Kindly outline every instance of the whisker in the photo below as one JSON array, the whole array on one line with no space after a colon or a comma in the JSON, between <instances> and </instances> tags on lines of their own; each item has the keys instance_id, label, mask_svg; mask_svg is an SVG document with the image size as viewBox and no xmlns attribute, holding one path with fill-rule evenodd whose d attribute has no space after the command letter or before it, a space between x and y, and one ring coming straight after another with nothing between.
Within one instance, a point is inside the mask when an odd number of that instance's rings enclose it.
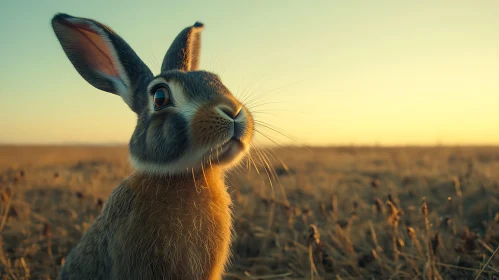
<instances>
[{"instance_id":1,"label":"whisker","mask_svg":"<svg viewBox=\"0 0 499 280\"><path fill-rule=\"evenodd\" d=\"M275 180L277 179L277 174L274 172L275 170L271 164L270 165L270 161L268 158L265 154L264 150L262 149L257 149L257 150L260 154L262 159L267 167L268 170L272 176L272 179Z\"/></svg>"},{"instance_id":2,"label":"whisker","mask_svg":"<svg viewBox=\"0 0 499 280\"><path fill-rule=\"evenodd\" d=\"M278 143L274 140L268 136L264 133L263 133L257 129L255 127L255 132L256 132L264 137L273 143L281 148L282 148L285 150L287 149L282 145Z\"/></svg>"},{"instance_id":3,"label":"whisker","mask_svg":"<svg viewBox=\"0 0 499 280\"><path fill-rule=\"evenodd\" d=\"M283 101L279 102L268 102L256 104L252 105L253 104L247 104L246 106L248 109L249 110L263 106L271 104L276 104L289 103L292 101Z\"/></svg>"},{"instance_id":4,"label":"whisker","mask_svg":"<svg viewBox=\"0 0 499 280\"><path fill-rule=\"evenodd\" d=\"M263 150L268 153L267 154L271 156L277 161L286 169L288 169L289 168L287 164L278 156L272 148L267 148L263 149L261 148L259 149Z\"/></svg>"},{"instance_id":5,"label":"whisker","mask_svg":"<svg viewBox=\"0 0 499 280\"><path fill-rule=\"evenodd\" d=\"M211 72L213 72L212 62L213 60L213 55L210 55L209 64L210 73Z\"/></svg>"},{"instance_id":6,"label":"whisker","mask_svg":"<svg viewBox=\"0 0 499 280\"><path fill-rule=\"evenodd\" d=\"M269 108L265 110L257 110L253 111L252 109L251 113L259 112L274 111L279 111L295 113L309 114L312 112L298 111L293 110L279 109L273 108Z\"/></svg>"},{"instance_id":7,"label":"whisker","mask_svg":"<svg viewBox=\"0 0 499 280\"><path fill-rule=\"evenodd\" d=\"M260 172L256 164L255 160L251 157L250 158L254 166L257 173L260 177L262 180L263 182L263 179L261 177ZM251 146L254 147L254 145Z\"/></svg>"},{"instance_id":8,"label":"whisker","mask_svg":"<svg viewBox=\"0 0 499 280\"><path fill-rule=\"evenodd\" d=\"M160 66L156 56L155 55L154 53L150 48L149 51L151 58L151 63L153 67L159 70L160 70Z\"/></svg>"},{"instance_id":9,"label":"whisker","mask_svg":"<svg viewBox=\"0 0 499 280\"><path fill-rule=\"evenodd\" d=\"M272 192L272 198L275 198L275 191L274 189L272 180L268 170L267 169L268 165L266 161L262 157L258 150L255 151L257 151L257 155L262 162L265 163L263 166L268 179L269 184L270 184Z\"/></svg>"},{"instance_id":10,"label":"whisker","mask_svg":"<svg viewBox=\"0 0 499 280\"><path fill-rule=\"evenodd\" d=\"M255 119L255 124L271 130L291 140L297 144L301 147L307 149L308 151L312 151L295 138L287 134L286 132L282 131L278 128L274 127L268 123L256 120Z\"/></svg>"},{"instance_id":11,"label":"whisker","mask_svg":"<svg viewBox=\"0 0 499 280\"><path fill-rule=\"evenodd\" d=\"M241 103L245 104L245 100L248 98L248 93L251 93L251 89L265 77L263 76L261 77L251 84L246 86L241 94L242 94L240 98L241 102ZM251 95L251 94L249 95L250 97Z\"/></svg>"},{"instance_id":12,"label":"whisker","mask_svg":"<svg viewBox=\"0 0 499 280\"><path fill-rule=\"evenodd\" d=\"M222 58L220 57L219 57L217 62L216 63L215 67L213 68L216 69L219 65L220 63Z\"/></svg>"},{"instance_id":13,"label":"whisker","mask_svg":"<svg viewBox=\"0 0 499 280\"><path fill-rule=\"evenodd\" d=\"M276 120L273 118L277 118L280 120L285 120L291 122L295 121L294 120L290 118L286 117L279 116L279 115L267 112L251 112L251 113L256 120L260 120L262 119L267 120L267 118L272 118L272 120Z\"/></svg>"},{"instance_id":14,"label":"whisker","mask_svg":"<svg viewBox=\"0 0 499 280\"><path fill-rule=\"evenodd\" d=\"M208 182L204 169L204 165L202 161L201 163L201 168L203 175L203 176L205 180L205 182Z\"/></svg>"},{"instance_id":15,"label":"whisker","mask_svg":"<svg viewBox=\"0 0 499 280\"><path fill-rule=\"evenodd\" d=\"M245 96L248 93L252 92L251 91L254 87L255 86L267 76L267 74L263 74L260 78L251 85L244 94ZM245 103L246 99L246 98L242 98L242 103ZM252 97L250 93L248 96L247 98Z\"/></svg>"},{"instance_id":16,"label":"whisker","mask_svg":"<svg viewBox=\"0 0 499 280\"><path fill-rule=\"evenodd\" d=\"M247 169L248 175L251 171L251 167L250 163L251 157L251 148L249 152L248 151L247 164Z\"/></svg>"},{"instance_id":17,"label":"whisker","mask_svg":"<svg viewBox=\"0 0 499 280\"><path fill-rule=\"evenodd\" d=\"M241 94L241 95L240 99L244 99L244 97L247 92L247 90L246 92L247 88L251 85L245 85L247 86L243 86L245 87L240 90L242 90L240 94Z\"/></svg>"},{"instance_id":18,"label":"whisker","mask_svg":"<svg viewBox=\"0 0 499 280\"><path fill-rule=\"evenodd\" d=\"M297 84L303 82L303 80L299 80L279 87L266 91L263 92L256 95L255 98L256 99L260 98L266 94L276 91L277 91L286 87Z\"/></svg>"},{"instance_id":19,"label":"whisker","mask_svg":"<svg viewBox=\"0 0 499 280\"><path fill-rule=\"evenodd\" d=\"M289 205L289 200L288 202L287 194L281 181L273 165L269 165L271 166L269 167L273 175L274 179L279 187L281 194L283 200L286 205ZM262 150L262 156L266 158L269 163L270 161L270 160L267 155L267 151L266 150Z\"/></svg>"},{"instance_id":20,"label":"whisker","mask_svg":"<svg viewBox=\"0 0 499 280\"><path fill-rule=\"evenodd\" d=\"M235 96L238 96L240 93L240 89L244 80L244 76L241 80L241 82L240 82L235 94ZM241 98L239 97L238 97L239 99Z\"/></svg>"},{"instance_id":21,"label":"whisker","mask_svg":"<svg viewBox=\"0 0 499 280\"><path fill-rule=\"evenodd\" d=\"M223 76L226 71L229 67L230 66L226 66L224 70L221 72L220 77L222 80L223 78Z\"/></svg>"}]
</instances>

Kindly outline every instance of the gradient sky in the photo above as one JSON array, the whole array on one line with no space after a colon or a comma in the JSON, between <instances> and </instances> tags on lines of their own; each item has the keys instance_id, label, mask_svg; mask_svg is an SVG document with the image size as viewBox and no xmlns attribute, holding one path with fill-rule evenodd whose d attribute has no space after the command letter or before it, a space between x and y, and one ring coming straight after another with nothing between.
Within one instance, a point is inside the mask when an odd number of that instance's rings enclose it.
<instances>
[{"instance_id":1,"label":"gradient sky","mask_svg":"<svg viewBox=\"0 0 499 280\"><path fill-rule=\"evenodd\" d=\"M0 1L0 143L94 143L109 142L127 143L137 118L119 97L95 89L79 76L63 52L50 26L50 18L58 12L95 19L110 26L128 42L156 75L168 46L179 31L199 20L206 25L202 35L201 68L220 74L225 84L240 98L245 92L259 98L254 109L256 117L286 132L301 143L322 145L331 144L499 144L499 1L184 1ZM280 143L291 142L269 130L262 131Z\"/></svg>"}]
</instances>

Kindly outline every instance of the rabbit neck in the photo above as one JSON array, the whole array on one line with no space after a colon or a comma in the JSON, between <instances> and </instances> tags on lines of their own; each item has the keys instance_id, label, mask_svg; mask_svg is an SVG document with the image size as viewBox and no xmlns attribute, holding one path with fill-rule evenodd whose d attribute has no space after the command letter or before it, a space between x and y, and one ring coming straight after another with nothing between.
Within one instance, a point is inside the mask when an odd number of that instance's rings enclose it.
<instances>
[{"instance_id":1,"label":"rabbit neck","mask_svg":"<svg viewBox=\"0 0 499 280\"><path fill-rule=\"evenodd\" d=\"M168 270L183 274L206 275L205 279L211 279L210 275L216 275L222 272L228 256L231 236L231 200L224 183L222 170L217 168L211 168L198 173L173 176L161 176L136 173L129 178L130 186L136 194L135 200L137 217L136 221L142 229L145 236L161 236L155 243L150 245L154 248L154 254L168 263Z\"/></svg>"},{"instance_id":2,"label":"rabbit neck","mask_svg":"<svg viewBox=\"0 0 499 280\"><path fill-rule=\"evenodd\" d=\"M167 175L159 175L136 172L129 177L130 187L136 194L136 197L139 203L144 202L147 207L164 205L169 207L174 205L178 206L197 207L194 205L207 203L216 205L227 204L230 200L224 182L223 173L220 168L213 167L196 173L189 174Z\"/></svg>"}]
</instances>

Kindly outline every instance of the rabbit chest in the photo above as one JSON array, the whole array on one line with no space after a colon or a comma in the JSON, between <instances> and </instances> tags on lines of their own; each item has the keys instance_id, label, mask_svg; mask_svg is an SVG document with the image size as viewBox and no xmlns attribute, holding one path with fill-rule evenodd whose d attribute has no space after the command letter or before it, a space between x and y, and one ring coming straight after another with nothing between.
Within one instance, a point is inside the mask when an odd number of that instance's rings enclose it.
<instances>
[{"instance_id":1,"label":"rabbit chest","mask_svg":"<svg viewBox=\"0 0 499 280\"><path fill-rule=\"evenodd\" d=\"M135 245L129 246L134 252L142 252L162 275L168 274L177 275L192 275L192 279L212 279L223 272L229 255L229 249L231 237L231 200L223 181L221 174L217 174L213 169L200 174L191 176L175 177L149 177L138 174L132 175L129 180L129 186L135 194L131 213L129 215L125 234L127 239Z\"/></svg>"}]
</instances>

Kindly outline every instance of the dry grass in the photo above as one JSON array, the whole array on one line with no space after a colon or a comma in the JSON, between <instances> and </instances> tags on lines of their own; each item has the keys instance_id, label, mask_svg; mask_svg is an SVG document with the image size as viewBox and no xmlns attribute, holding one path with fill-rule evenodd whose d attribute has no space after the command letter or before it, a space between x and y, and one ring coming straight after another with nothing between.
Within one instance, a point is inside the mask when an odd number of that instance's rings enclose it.
<instances>
[{"instance_id":1,"label":"dry grass","mask_svg":"<svg viewBox=\"0 0 499 280\"><path fill-rule=\"evenodd\" d=\"M275 149L276 156L268 155L268 165L275 168L276 173L264 171L265 163L259 164L259 174L252 164L232 173L229 179L231 193L235 202L235 227L237 236L233 245L234 259L225 279L475 279L490 279L499 274L499 256L491 257L499 244L499 148L490 147L474 148L345 148ZM0 273L3 279L54 279L67 253L81 237L100 210L110 192L131 170L127 161L126 147L6 147L0 147L0 228L1 232ZM281 168L277 156L287 163L289 170ZM268 177L273 178L271 188Z\"/></svg>"}]
</instances>

